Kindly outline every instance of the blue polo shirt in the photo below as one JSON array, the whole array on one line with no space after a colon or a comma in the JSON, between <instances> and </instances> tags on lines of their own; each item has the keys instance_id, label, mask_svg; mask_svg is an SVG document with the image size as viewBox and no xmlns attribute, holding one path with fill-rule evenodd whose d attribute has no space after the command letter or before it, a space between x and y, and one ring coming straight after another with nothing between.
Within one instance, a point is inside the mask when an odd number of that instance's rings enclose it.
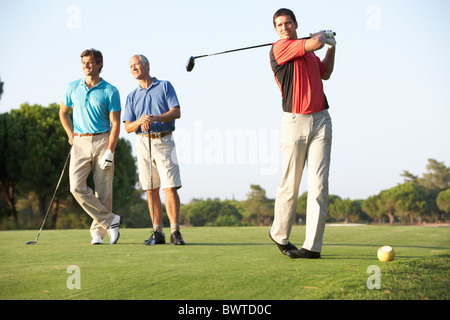
<instances>
[{"instance_id":1,"label":"blue polo shirt","mask_svg":"<svg viewBox=\"0 0 450 320\"><path fill-rule=\"evenodd\" d=\"M66 106L73 108L73 121L75 133L103 133L110 130L110 123L109 112L121 111L121 106L119 92L114 86L102 79L96 86L89 89L85 83L85 79L81 79L70 83L66 88L64 99L63 101Z\"/></svg>"},{"instance_id":2,"label":"blue polo shirt","mask_svg":"<svg viewBox=\"0 0 450 320\"><path fill-rule=\"evenodd\" d=\"M179 104L175 90L170 81L158 80L155 76L152 84L147 90L139 86L127 96L125 108L123 116L123 121L135 121L144 115L159 115L168 112L170 109L179 105ZM161 122L156 122L151 125L151 132L175 131L175 120L172 121L163 123ZM143 133L140 126L136 132L136 134Z\"/></svg>"}]
</instances>

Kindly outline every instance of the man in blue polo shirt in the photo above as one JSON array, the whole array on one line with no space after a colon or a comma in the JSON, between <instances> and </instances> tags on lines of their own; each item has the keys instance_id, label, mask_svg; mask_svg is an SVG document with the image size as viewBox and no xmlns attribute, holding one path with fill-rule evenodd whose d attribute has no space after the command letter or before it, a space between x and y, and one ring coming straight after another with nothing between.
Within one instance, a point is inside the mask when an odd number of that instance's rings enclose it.
<instances>
[{"instance_id":1,"label":"man in blue polo shirt","mask_svg":"<svg viewBox=\"0 0 450 320\"><path fill-rule=\"evenodd\" d=\"M103 58L101 52L94 49L84 51L81 55L83 71L86 77L71 83L67 86L64 98L61 103L59 115L61 123L67 134L69 142L72 146L69 171L70 189L74 197L80 205L93 220L90 230L92 239L91 244L103 244L103 238L109 231L110 239L110 244L115 244L119 237L119 228L122 218L112 213L113 169L114 151L119 138L121 107L119 93L117 89L99 76L103 65ZM95 193L87 185L87 177L92 170L95 187ZM71 107L73 111L73 127L69 112Z\"/></svg>"},{"instance_id":2,"label":"man in blue polo shirt","mask_svg":"<svg viewBox=\"0 0 450 320\"><path fill-rule=\"evenodd\" d=\"M179 223L180 199L177 191L181 186L180 173L172 133L175 129L175 119L180 118L180 106L174 89L169 81L163 81L150 76L150 66L147 58L142 55L134 55L130 61L130 71L134 78L138 80L139 86L128 95L124 112L123 120L125 124L125 129L128 133L135 132L137 136L137 152L139 179L142 189L146 190L149 210L153 223L153 233L149 239L144 242L148 244L165 244L162 222L162 207L159 192L160 187L165 191L166 201L166 210L170 221L171 231L171 244L178 245L185 245L179 230ZM150 163L149 132L151 140L151 151L152 165ZM150 164L153 168L153 187L151 183L151 175Z\"/></svg>"}]
</instances>

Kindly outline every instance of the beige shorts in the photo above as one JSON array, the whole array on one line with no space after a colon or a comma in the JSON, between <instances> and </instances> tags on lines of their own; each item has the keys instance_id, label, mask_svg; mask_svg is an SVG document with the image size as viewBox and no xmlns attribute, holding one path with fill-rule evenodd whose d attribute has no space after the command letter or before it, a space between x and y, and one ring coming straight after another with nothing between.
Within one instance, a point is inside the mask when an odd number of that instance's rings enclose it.
<instances>
[{"instance_id":1,"label":"beige shorts","mask_svg":"<svg viewBox=\"0 0 450 320\"><path fill-rule=\"evenodd\" d=\"M183 185L181 183L180 172L176 152L175 143L173 140L173 134L168 135L160 138L151 138L152 144L152 159L153 187L154 189L159 188L165 189L170 188L179 188ZM151 176L149 150L149 140L148 135L144 135L138 134L136 139L137 149L137 155L139 175L139 181L143 190L151 190Z\"/></svg>"}]
</instances>

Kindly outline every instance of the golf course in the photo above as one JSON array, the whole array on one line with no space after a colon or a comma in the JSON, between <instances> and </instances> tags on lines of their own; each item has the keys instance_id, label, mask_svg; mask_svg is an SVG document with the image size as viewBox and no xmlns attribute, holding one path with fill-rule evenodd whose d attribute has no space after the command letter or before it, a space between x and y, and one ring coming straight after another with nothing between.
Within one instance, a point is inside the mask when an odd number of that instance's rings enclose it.
<instances>
[{"instance_id":1,"label":"golf course","mask_svg":"<svg viewBox=\"0 0 450 320\"><path fill-rule=\"evenodd\" d=\"M44 230L35 245L24 245L36 237L37 230L15 231L0 231L1 260L0 265L0 299L5 300L283 300L450 300L450 226L429 226L327 225L325 233L322 259L291 259L281 254L268 236L268 227L186 227L181 230L187 246L174 246L169 244L170 235L166 235L167 245L144 246L143 241L149 237L149 229L121 228L120 239L116 245L91 245L89 231L80 229L62 230ZM396 260L389 262L379 262L376 251L383 245L393 246ZM300 247L305 235L305 226L294 226L290 241Z\"/></svg>"}]
</instances>

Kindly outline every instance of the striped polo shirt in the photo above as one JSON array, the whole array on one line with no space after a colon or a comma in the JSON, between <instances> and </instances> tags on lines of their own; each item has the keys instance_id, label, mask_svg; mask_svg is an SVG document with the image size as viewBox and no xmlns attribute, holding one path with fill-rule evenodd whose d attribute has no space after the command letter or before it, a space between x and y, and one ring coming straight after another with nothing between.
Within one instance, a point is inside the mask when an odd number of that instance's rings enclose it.
<instances>
[{"instance_id":1,"label":"striped polo shirt","mask_svg":"<svg viewBox=\"0 0 450 320\"><path fill-rule=\"evenodd\" d=\"M321 78L326 71L326 67L313 52L305 53L305 44L306 40L293 40L281 39L272 46L270 53L270 60L275 79L282 93L282 107L284 112L303 114L307 114L319 112L329 107L326 97L323 91L323 86Z\"/></svg>"}]
</instances>

